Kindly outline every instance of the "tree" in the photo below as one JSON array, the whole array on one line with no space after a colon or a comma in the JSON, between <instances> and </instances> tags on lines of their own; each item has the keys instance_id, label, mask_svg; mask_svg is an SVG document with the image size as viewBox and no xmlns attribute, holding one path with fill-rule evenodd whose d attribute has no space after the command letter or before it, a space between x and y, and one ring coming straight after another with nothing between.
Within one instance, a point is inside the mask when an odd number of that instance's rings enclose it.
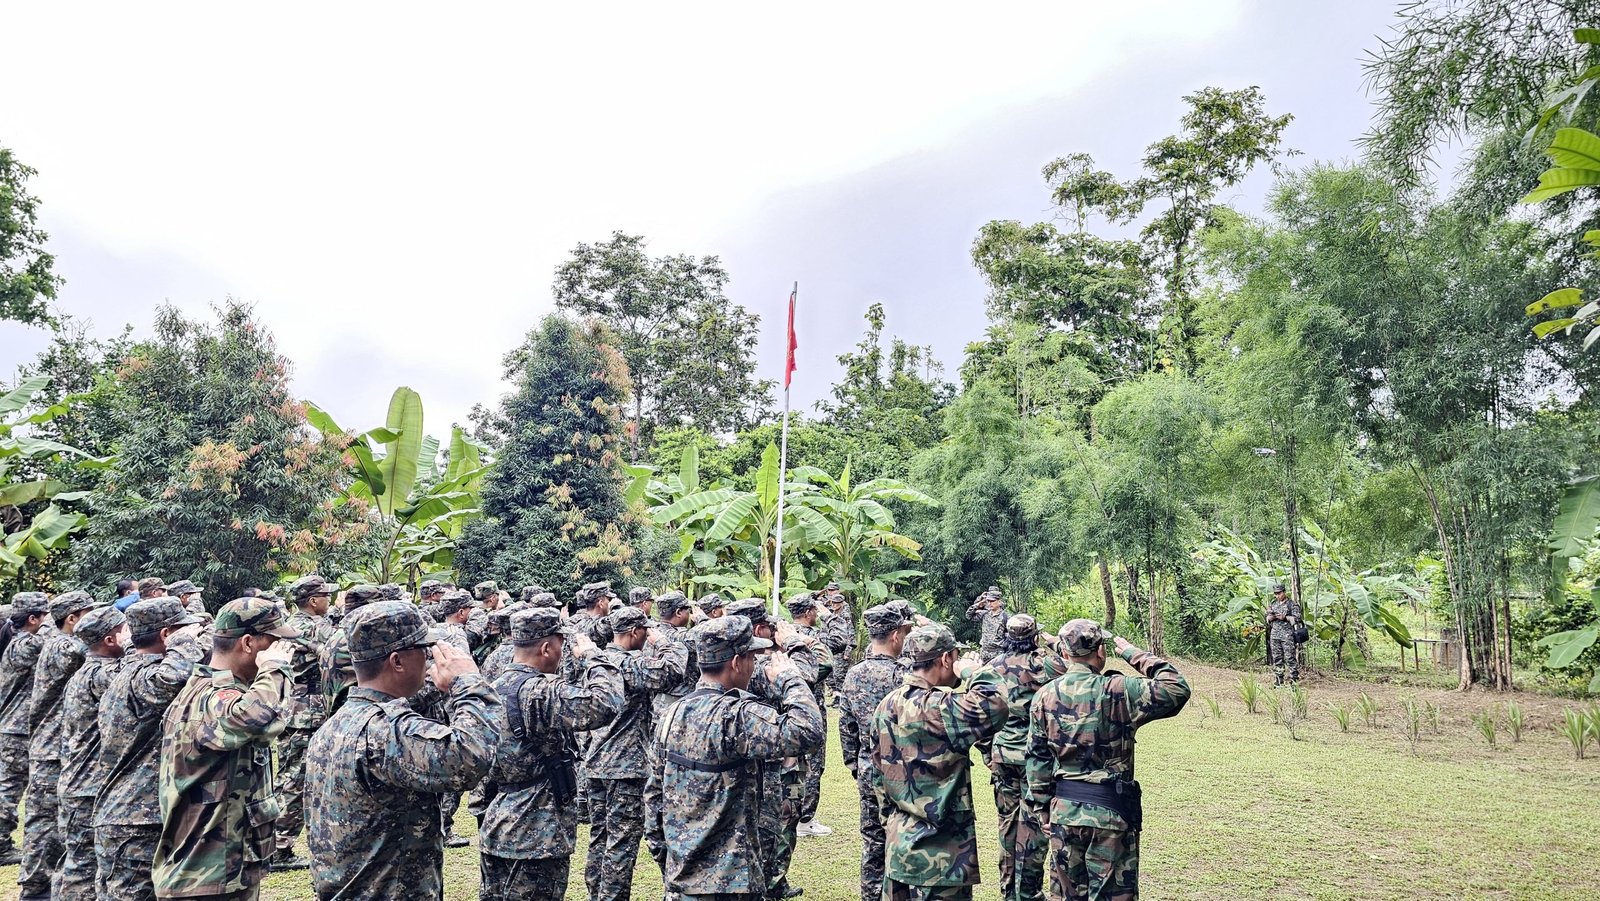
<instances>
[{"instance_id":1,"label":"tree","mask_svg":"<svg viewBox=\"0 0 1600 901\"><path fill-rule=\"evenodd\" d=\"M342 470L339 447L308 428L304 406L289 393L289 361L278 353L270 333L252 318L249 306L230 300L216 309L216 324L187 319L172 306L159 309L152 338L135 346L118 371L114 395L120 421L127 423L119 455L92 497L88 534L72 548L81 582L107 587L123 576L155 574L168 579L189 578L203 587L213 603L224 603L248 587L272 586L285 574L320 566L323 556L364 535L368 527L327 503Z\"/></svg>"},{"instance_id":2,"label":"tree","mask_svg":"<svg viewBox=\"0 0 1600 901\"><path fill-rule=\"evenodd\" d=\"M67 412L71 399L59 400L28 416L24 411L49 384L48 376L33 376L0 397L0 487L0 578L17 590L37 588L54 589L47 575L37 572L38 564L67 546L71 536L86 526L86 514L62 505L82 500L89 492L68 490L68 485L52 475L64 465L99 468L109 464L109 459L95 459L79 448L24 433L30 428L43 425Z\"/></svg>"},{"instance_id":3,"label":"tree","mask_svg":"<svg viewBox=\"0 0 1600 901\"><path fill-rule=\"evenodd\" d=\"M717 257L680 255L655 258L647 256L645 238L615 231L609 241L577 245L571 259L557 267L553 290L557 308L578 316L594 318L606 324L627 364L632 382L632 416L629 425L629 458L639 461L658 430L691 424L709 432L734 432L758 421L765 411L772 382L754 380L754 355L760 319L724 296L728 276Z\"/></svg>"},{"instance_id":4,"label":"tree","mask_svg":"<svg viewBox=\"0 0 1600 901\"><path fill-rule=\"evenodd\" d=\"M501 400L497 418L506 437L482 491L484 518L467 525L454 553L455 569L476 579L493 578L504 584L540 583L558 592L573 593L586 582L605 579L619 581L631 573L635 524L625 506L621 454L622 410L629 397L628 368L606 327L597 321L581 322L553 313L530 332L522 344L505 356L505 375L517 388Z\"/></svg>"},{"instance_id":5,"label":"tree","mask_svg":"<svg viewBox=\"0 0 1600 901\"><path fill-rule=\"evenodd\" d=\"M49 236L37 225L38 201L27 191L26 182L38 172L17 159L11 150L0 145L0 320L11 320L30 325L50 325L55 321L48 305L55 300L62 279L53 271L54 257L44 249Z\"/></svg>"}]
</instances>

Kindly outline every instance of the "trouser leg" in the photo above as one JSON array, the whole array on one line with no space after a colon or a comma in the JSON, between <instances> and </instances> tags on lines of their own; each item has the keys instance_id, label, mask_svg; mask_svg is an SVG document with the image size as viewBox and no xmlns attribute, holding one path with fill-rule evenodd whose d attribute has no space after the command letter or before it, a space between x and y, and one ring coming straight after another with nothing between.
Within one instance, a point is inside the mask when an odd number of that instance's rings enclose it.
<instances>
[{"instance_id":1,"label":"trouser leg","mask_svg":"<svg viewBox=\"0 0 1600 901\"><path fill-rule=\"evenodd\" d=\"M510 859L484 853L480 859L480 888L479 901L562 901L566 893L570 876L570 858Z\"/></svg>"},{"instance_id":2,"label":"trouser leg","mask_svg":"<svg viewBox=\"0 0 1600 901\"><path fill-rule=\"evenodd\" d=\"M152 875L153 860L160 833L159 825L130 826L126 825L96 826L95 841L97 864L97 877L101 885L100 901L153 901L155 896Z\"/></svg>"},{"instance_id":3,"label":"trouser leg","mask_svg":"<svg viewBox=\"0 0 1600 901\"><path fill-rule=\"evenodd\" d=\"M29 773L28 737L24 735L0 735L0 849L12 848L11 836L20 822L18 811L24 799Z\"/></svg>"},{"instance_id":4,"label":"trouser leg","mask_svg":"<svg viewBox=\"0 0 1600 901\"><path fill-rule=\"evenodd\" d=\"M59 869L65 849L60 836L58 781L60 770L60 760L35 760L32 764L26 792L22 857L18 880L21 901L37 898L48 899L52 892L52 879Z\"/></svg>"},{"instance_id":5,"label":"trouser leg","mask_svg":"<svg viewBox=\"0 0 1600 901\"><path fill-rule=\"evenodd\" d=\"M885 851L885 829L877 796L864 774L857 777L857 784L860 806L860 828L862 840L862 848L860 874L860 901L878 901L882 896L884 885Z\"/></svg>"},{"instance_id":6,"label":"trouser leg","mask_svg":"<svg viewBox=\"0 0 1600 901\"><path fill-rule=\"evenodd\" d=\"M275 790L282 808L275 827L275 849L281 852L290 852L304 825L304 755L314 730L292 729L285 732L279 739L277 749L277 776Z\"/></svg>"},{"instance_id":7,"label":"trouser leg","mask_svg":"<svg viewBox=\"0 0 1600 901\"><path fill-rule=\"evenodd\" d=\"M63 839L64 853L56 894L56 901L95 901L97 890L93 821L94 797L61 797L60 802L60 828Z\"/></svg>"}]
</instances>

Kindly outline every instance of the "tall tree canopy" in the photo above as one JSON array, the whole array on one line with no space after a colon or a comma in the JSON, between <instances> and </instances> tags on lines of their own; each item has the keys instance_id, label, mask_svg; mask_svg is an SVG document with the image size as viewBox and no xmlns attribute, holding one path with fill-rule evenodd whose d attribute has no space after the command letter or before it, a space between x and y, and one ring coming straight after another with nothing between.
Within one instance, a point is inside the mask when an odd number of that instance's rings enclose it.
<instances>
[{"instance_id":1,"label":"tall tree canopy","mask_svg":"<svg viewBox=\"0 0 1600 901\"><path fill-rule=\"evenodd\" d=\"M49 324L54 320L49 305L55 299L62 280L54 271L54 257L44 249L49 236L38 226L38 200L28 192L26 183L37 171L18 160L10 149L0 146L0 318L34 325Z\"/></svg>"}]
</instances>

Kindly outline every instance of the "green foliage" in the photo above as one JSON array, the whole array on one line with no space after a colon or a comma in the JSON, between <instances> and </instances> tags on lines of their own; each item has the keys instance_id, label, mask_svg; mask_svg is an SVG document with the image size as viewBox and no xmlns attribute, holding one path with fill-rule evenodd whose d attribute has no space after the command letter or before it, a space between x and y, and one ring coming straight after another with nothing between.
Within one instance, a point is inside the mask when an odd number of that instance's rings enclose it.
<instances>
[{"instance_id":1,"label":"green foliage","mask_svg":"<svg viewBox=\"0 0 1600 901\"><path fill-rule=\"evenodd\" d=\"M1203 699L1212 717L1220 720L1222 717L1222 709L1220 703L1214 694L1210 695L1206 695Z\"/></svg>"},{"instance_id":2,"label":"green foliage","mask_svg":"<svg viewBox=\"0 0 1600 901\"><path fill-rule=\"evenodd\" d=\"M0 320L10 320L29 325L53 325L56 319L49 306L55 299L62 280L54 271L54 257L45 249L49 236L38 226L38 200L28 192L26 182L38 172L17 159L9 148L0 147Z\"/></svg>"},{"instance_id":3,"label":"green foliage","mask_svg":"<svg viewBox=\"0 0 1600 901\"><path fill-rule=\"evenodd\" d=\"M1257 712L1256 708L1261 699L1262 689L1258 680L1253 675L1245 675L1238 680L1236 684L1237 690L1248 714L1253 714Z\"/></svg>"},{"instance_id":4,"label":"green foliage","mask_svg":"<svg viewBox=\"0 0 1600 901\"><path fill-rule=\"evenodd\" d=\"M1263 698L1272 721L1275 724L1284 724L1284 716L1283 699L1277 689L1263 692Z\"/></svg>"},{"instance_id":5,"label":"green foliage","mask_svg":"<svg viewBox=\"0 0 1600 901\"><path fill-rule=\"evenodd\" d=\"M1515 700L1509 700L1506 706L1506 722L1508 731L1514 743L1520 742L1524 728L1524 714L1522 709Z\"/></svg>"},{"instance_id":6,"label":"green foliage","mask_svg":"<svg viewBox=\"0 0 1600 901\"><path fill-rule=\"evenodd\" d=\"M1375 728L1377 724L1377 719L1380 708L1379 702L1366 692L1362 690L1357 697L1356 708L1360 713L1364 722L1368 728Z\"/></svg>"},{"instance_id":7,"label":"green foliage","mask_svg":"<svg viewBox=\"0 0 1600 901\"><path fill-rule=\"evenodd\" d=\"M1563 712L1563 719L1556 727L1559 734L1567 739L1576 759L1584 759L1587 745L1596 735L1591 718L1583 712L1578 710L1569 709Z\"/></svg>"},{"instance_id":8,"label":"green foliage","mask_svg":"<svg viewBox=\"0 0 1600 901\"><path fill-rule=\"evenodd\" d=\"M20 590L51 586L29 570L29 564L47 560L54 552L66 548L71 536L85 528L88 516L74 508L73 502L82 500L87 492L69 490L70 486L52 475L52 469L69 460L75 467L100 469L110 464L110 458L93 458L81 449L31 434L31 430L66 413L74 403L71 397L44 406L30 415L26 410L50 384L50 377L42 375L29 378L0 396L0 537L0 579Z\"/></svg>"},{"instance_id":9,"label":"green foliage","mask_svg":"<svg viewBox=\"0 0 1600 901\"><path fill-rule=\"evenodd\" d=\"M1492 712L1482 711L1473 716L1472 720L1478 732L1484 739L1491 749L1495 747L1497 738L1497 722Z\"/></svg>"},{"instance_id":10,"label":"green foliage","mask_svg":"<svg viewBox=\"0 0 1600 901\"><path fill-rule=\"evenodd\" d=\"M1420 742L1424 715L1423 707L1413 698L1404 698L1401 705L1405 715L1406 736L1415 751L1416 745Z\"/></svg>"},{"instance_id":11,"label":"green foliage","mask_svg":"<svg viewBox=\"0 0 1600 901\"><path fill-rule=\"evenodd\" d=\"M1341 733L1348 732L1351 720L1352 709L1348 703L1343 703L1335 704L1330 702L1326 705L1332 713Z\"/></svg>"}]
</instances>

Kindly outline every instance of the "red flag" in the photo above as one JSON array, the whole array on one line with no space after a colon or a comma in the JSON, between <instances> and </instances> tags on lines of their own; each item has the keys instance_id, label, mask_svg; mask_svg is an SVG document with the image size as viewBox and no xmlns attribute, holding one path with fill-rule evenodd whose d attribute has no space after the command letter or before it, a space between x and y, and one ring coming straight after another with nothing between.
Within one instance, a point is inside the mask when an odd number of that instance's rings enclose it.
<instances>
[{"instance_id":1,"label":"red flag","mask_svg":"<svg viewBox=\"0 0 1600 901\"><path fill-rule=\"evenodd\" d=\"M790 387L792 375L796 368L795 355L797 344L795 329L795 309L797 289L791 295L789 300L786 368L784 385L786 390Z\"/></svg>"}]
</instances>

